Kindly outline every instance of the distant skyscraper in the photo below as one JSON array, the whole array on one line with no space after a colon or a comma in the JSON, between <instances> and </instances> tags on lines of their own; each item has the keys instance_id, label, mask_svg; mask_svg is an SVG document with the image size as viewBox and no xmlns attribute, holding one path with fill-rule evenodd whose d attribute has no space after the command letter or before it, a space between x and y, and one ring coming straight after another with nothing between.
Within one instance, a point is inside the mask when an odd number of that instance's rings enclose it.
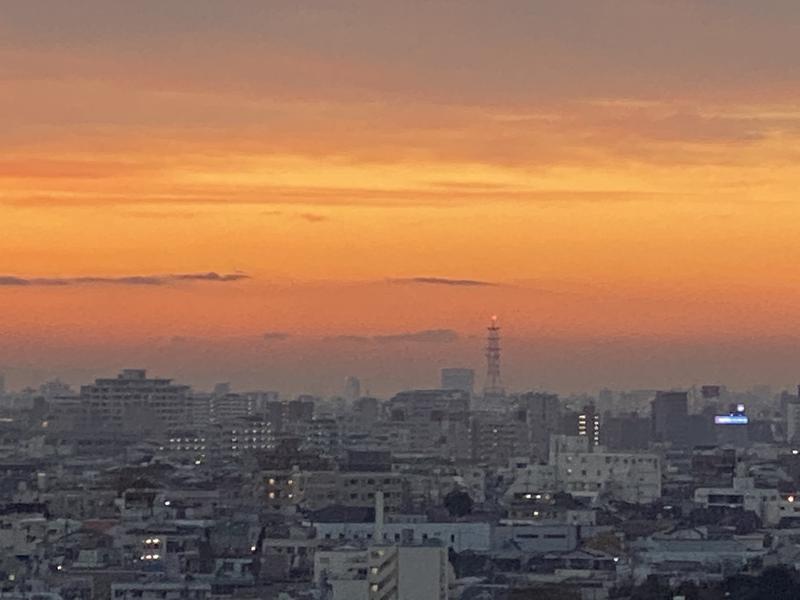
<instances>
[{"instance_id":1,"label":"distant skyscraper","mask_svg":"<svg viewBox=\"0 0 800 600\"><path fill-rule=\"evenodd\" d=\"M596 446L600 444L601 432L600 434L601 422L600 415L593 404L589 404L582 409L577 415L578 425L578 436L590 436L592 445Z\"/></svg>"},{"instance_id":2,"label":"distant skyscraper","mask_svg":"<svg viewBox=\"0 0 800 600\"><path fill-rule=\"evenodd\" d=\"M789 396L786 406L786 417L787 421L786 426L786 438L789 443L796 443L800 442L800 384L798 387L798 396Z\"/></svg>"},{"instance_id":3,"label":"distant skyscraper","mask_svg":"<svg viewBox=\"0 0 800 600\"><path fill-rule=\"evenodd\" d=\"M505 392L502 384L500 366L501 351L500 340L500 328L497 324L497 317L493 315L490 326L487 329L488 333L487 338L486 354L487 364L487 374L484 389L484 396L490 398L497 398L505 396Z\"/></svg>"},{"instance_id":4,"label":"distant skyscraper","mask_svg":"<svg viewBox=\"0 0 800 600\"><path fill-rule=\"evenodd\" d=\"M443 389L455 389L464 391L472 395L474 388L475 373L473 369L463 368L442 368L440 374L440 387Z\"/></svg>"},{"instance_id":5,"label":"distant skyscraper","mask_svg":"<svg viewBox=\"0 0 800 600\"><path fill-rule=\"evenodd\" d=\"M361 395L361 385L359 379L353 376L349 376L345 378L344 393L344 398L351 402L355 402Z\"/></svg>"},{"instance_id":6,"label":"distant skyscraper","mask_svg":"<svg viewBox=\"0 0 800 600\"><path fill-rule=\"evenodd\" d=\"M5 379L4 375L0 372L0 399L2 399L5 395L6 391L5 386Z\"/></svg>"},{"instance_id":7,"label":"distant skyscraper","mask_svg":"<svg viewBox=\"0 0 800 600\"><path fill-rule=\"evenodd\" d=\"M525 422L528 428L530 451L533 455L541 460L547 460L550 444L550 437L558 432L561 419L561 405L558 395L539 392L529 392L520 396L517 401L517 418Z\"/></svg>"},{"instance_id":8,"label":"distant skyscraper","mask_svg":"<svg viewBox=\"0 0 800 600\"><path fill-rule=\"evenodd\" d=\"M687 433L688 415L688 392L668 392L658 391L652 403L652 431L656 441L666 441L676 443L685 439Z\"/></svg>"}]
</instances>

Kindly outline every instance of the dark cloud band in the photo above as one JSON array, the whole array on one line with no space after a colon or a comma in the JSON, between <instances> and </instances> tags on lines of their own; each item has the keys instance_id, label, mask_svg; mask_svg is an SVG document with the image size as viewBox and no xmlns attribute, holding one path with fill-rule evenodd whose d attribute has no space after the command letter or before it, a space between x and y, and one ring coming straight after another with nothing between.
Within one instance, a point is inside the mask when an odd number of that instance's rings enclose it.
<instances>
[{"instance_id":1,"label":"dark cloud band","mask_svg":"<svg viewBox=\"0 0 800 600\"><path fill-rule=\"evenodd\" d=\"M251 277L244 273L227 273L207 272L203 273L187 273L152 275L137 275L117 277L92 276L76 277L24 277L4 275L0 275L0 286L61 286L84 285L122 285L145 286L160 286L183 282L232 282L249 279Z\"/></svg>"},{"instance_id":2,"label":"dark cloud band","mask_svg":"<svg viewBox=\"0 0 800 600\"><path fill-rule=\"evenodd\" d=\"M459 340L459 335L456 331L449 329L432 329L410 332L369 336L347 335L334 336L326 338L326 341L352 343L402 343L406 342L419 343L451 343Z\"/></svg>"},{"instance_id":3,"label":"dark cloud band","mask_svg":"<svg viewBox=\"0 0 800 600\"><path fill-rule=\"evenodd\" d=\"M486 281L469 279L457 279L437 277L414 277L412 278L402 278L389 280L395 283L401 283L420 284L468 287L493 286L498 284Z\"/></svg>"}]
</instances>

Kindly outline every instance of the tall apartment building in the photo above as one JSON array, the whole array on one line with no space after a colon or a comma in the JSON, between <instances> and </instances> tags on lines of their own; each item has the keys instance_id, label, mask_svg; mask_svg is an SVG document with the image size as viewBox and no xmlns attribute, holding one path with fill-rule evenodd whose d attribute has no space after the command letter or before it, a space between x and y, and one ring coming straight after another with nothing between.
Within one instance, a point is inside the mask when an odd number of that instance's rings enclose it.
<instances>
[{"instance_id":1,"label":"tall apartment building","mask_svg":"<svg viewBox=\"0 0 800 600\"><path fill-rule=\"evenodd\" d=\"M317 550L314 559L314 580L328 600L398 600L397 582L398 566L398 556L397 547L393 546L376 545L363 548L346 547L329 550Z\"/></svg>"},{"instance_id":2,"label":"tall apartment building","mask_svg":"<svg viewBox=\"0 0 800 600\"><path fill-rule=\"evenodd\" d=\"M413 390L399 393L388 402L389 419L394 425L407 429L409 437L409 451L439 456L447 458L470 458L471 446L469 431L469 394L459 390Z\"/></svg>"},{"instance_id":3,"label":"tall apartment building","mask_svg":"<svg viewBox=\"0 0 800 600\"><path fill-rule=\"evenodd\" d=\"M786 408L786 438L789 443L795 443L800 442L800 386L798 386L798 396L793 396L787 395Z\"/></svg>"},{"instance_id":4,"label":"tall apartment building","mask_svg":"<svg viewBox=\"0 0 800 600\"><path fill-rule=\"evenodd\" d=\"M681 445L687 436L688 408L688 392L658 391L652 403L652 431L655 441L670 442Z\"/></svg>"},{"instance_id":5,"label":"tall apartment building","mask_svg":"<svg viewBox=\"0 0 800 600\"><path fill-rule=\"evenodd\" d=\"M586 409L578 415L578 436L586 436L590 438L592 444L596 446L600 445L601 433L601 417L592 406L591 409Z\"/></svg>"},{"instance_id":6,"label":"tall apartment building","mask_svg":"<svg viewBox=\"0 0 800 600\"><path fill-rule=\"evenodd\" d=\"M146 371L137 369L125 369L115 378L99 378L92 384L82 386L79 395L65 400L62 407L66 419L71 421L76 429L128 433L136 433L141 435L158 434L168 430L181 428L186 425L189 413L189 386L174 384L171 379L156 378L152 379L147 378Z\"/></svg>"},{"instance_id":7,"label":"tall apartment building","mask_svg":"<svg viewBox=\"0 0 800 600\"><path fill-rule=\"evenodd\" d=\"M519 396L517 403L518 417L526 422L528 429L529 453L541 460L547 460L550 444L550 436L558 433L561 422L561 404L558 396L554 394L535 392L530 392Z\"/></svg>"},{"instance_id":8,"label":"tall apartment building","mask_svg":"<svg viewBox=\"0 0 800 600\"><path fill-rule=\"evenodd\" d=\"M528 429L527 424L517 413L507 414L486 411L473 413L471 425L472 447L472 459L493 465L507 465L510 458L519 454L521 449L525 449L528 445Z\"/></svg>"},{"instance_id":9,"label":"tall apartment building","mask_svg":"<svg viewBox=\"0 0 800 600\"><path fill-rule=\"evenodd\" d=\"M446 600L448 596L448 557L445 545L431 543L427 545L372 545L361 548L350 546L329 550L317 550L314 561L314 579L330 600Z\"/></svg>"}]
</instances>

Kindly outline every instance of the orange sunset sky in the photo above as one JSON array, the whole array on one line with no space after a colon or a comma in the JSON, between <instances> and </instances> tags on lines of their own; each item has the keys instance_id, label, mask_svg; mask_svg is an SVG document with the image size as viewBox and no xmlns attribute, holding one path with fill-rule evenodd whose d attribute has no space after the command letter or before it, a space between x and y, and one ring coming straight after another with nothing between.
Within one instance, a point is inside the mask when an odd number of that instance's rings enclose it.
<instances>
[{"instance_id":1,"label":"orange sunset sky","mask_svg":"<svg viewBox=\"0 0 800 600\"><path fill-rule=\"evenodd\" d=\"M340 391L344 375L360 375L369 391L385 394L407 386L434 385L441 366L483 367L482 337L490 315L497 313L504 331L504 376L511 389L595 390L600 387L666 387L708 383L796 383L800 339L800 5L794 0L423 1L380 1L184 0L139 2L12 0L0 6L0 368L13 388L58 376L74 383L136 366L200 386L231 379L235 386L329 393Z\"/></svg>"}]
</instances>

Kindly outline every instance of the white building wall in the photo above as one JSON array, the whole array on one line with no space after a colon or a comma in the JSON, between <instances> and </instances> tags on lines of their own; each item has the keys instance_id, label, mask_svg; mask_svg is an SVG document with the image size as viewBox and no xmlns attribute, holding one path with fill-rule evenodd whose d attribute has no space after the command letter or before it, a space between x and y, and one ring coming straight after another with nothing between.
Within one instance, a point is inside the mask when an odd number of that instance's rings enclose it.
<instances>
[{"instance_id":1,"label":"white building wall","mask_svg":"<svg viewBox=\"0 0 800 600\"><path fill-rule=\"evenodd\" d=\"M403 540L404 530L408 530L411 534L410 542L415 543L437 540L441 541L446 548L452 548L456 553L468 550L479 552L491 549L492 529L490 523L476 522L433 523L424 522L420 523L384 523L384 543L398 543ZM325 539L344 542L354 542L371 540L374 529L373 523L314 523L317 539Z\"/></svg>"}]
</instances>

